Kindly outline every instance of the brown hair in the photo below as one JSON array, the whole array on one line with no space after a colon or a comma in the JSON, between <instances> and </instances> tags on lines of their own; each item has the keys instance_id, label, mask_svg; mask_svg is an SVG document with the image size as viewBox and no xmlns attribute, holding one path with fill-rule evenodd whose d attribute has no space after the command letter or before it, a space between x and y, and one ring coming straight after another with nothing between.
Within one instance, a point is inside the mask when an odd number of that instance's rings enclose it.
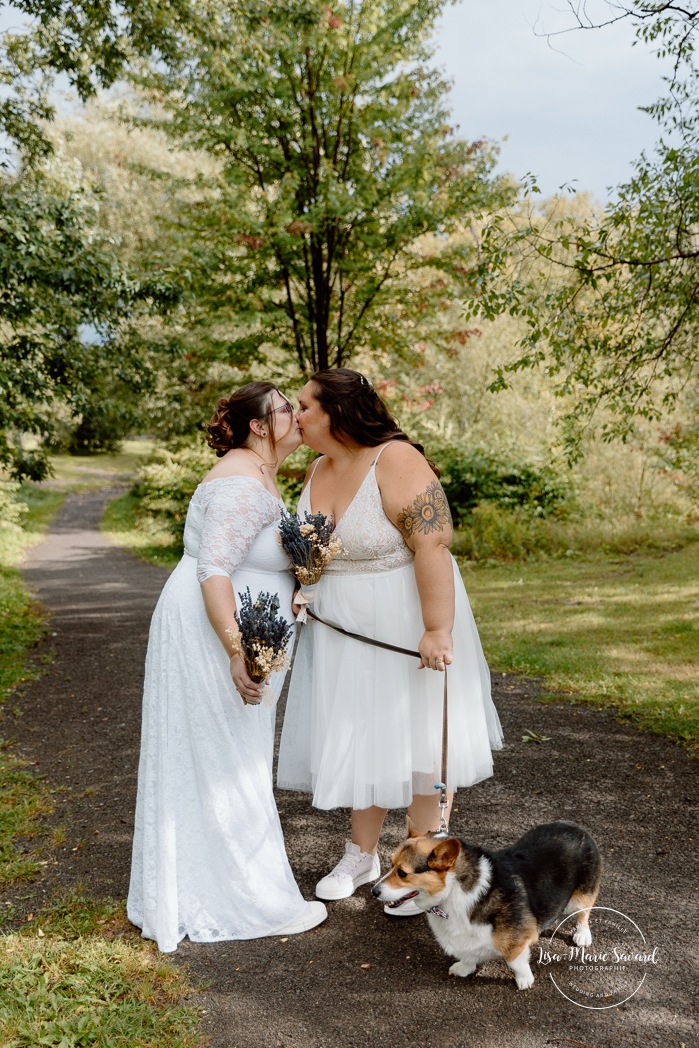
<instances>
[{"instance_id":1,"label":"brown hair","mask_svg":"<svg viewBox=\"0 0 699 1048\"><path fill-rule=\"evenodd\" d=\"M222 457L227 451L244 446L250 435L250 424L254 419L267 423L273 451L275 446L273 416L271 395L279 390L272 383L259 381L247 384L230 395L219 399L215 413L205 425L207 443L215 450L218 457Z\"/></svg>"},{"instance_id":2,"label":"brown hair","mask_svg":"<svg viewBox=\"0 0 699 1048\"><path fill-rule=\"evenodd\" d=\"M391 440L400 440L408 442L425 456L423 445L411 440L401 429L367 378L360 373L346 368L332 368L317 372L310 379L314 386L312 394L329 417L329 434L341 443L353 442L363 447L374 447ZM440 472L436 465L428 459L429 464L438 477Z\"/></svg>"}]
</instances>

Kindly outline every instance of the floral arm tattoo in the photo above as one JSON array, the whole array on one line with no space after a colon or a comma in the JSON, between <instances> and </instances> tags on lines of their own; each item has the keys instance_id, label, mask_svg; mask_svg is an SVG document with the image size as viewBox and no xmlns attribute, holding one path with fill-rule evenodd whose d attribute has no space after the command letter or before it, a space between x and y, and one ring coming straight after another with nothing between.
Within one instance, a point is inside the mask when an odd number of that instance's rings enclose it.
<instances>
[{"instance_id":1,"label":"floral arm tattoo","mask_svg":"<svg viewBox=\"0 0 699 1048\"><path fill-rule=\"evenodd\" d=\"M413 502L399 513L397 520L397 526L406 539L417 533L428 534L437 531L443 531L451 526L452 522L450 511L444 492L439 482L435 480L430 484L426 490L417 496Z\"/></svg>"}]
</instances>

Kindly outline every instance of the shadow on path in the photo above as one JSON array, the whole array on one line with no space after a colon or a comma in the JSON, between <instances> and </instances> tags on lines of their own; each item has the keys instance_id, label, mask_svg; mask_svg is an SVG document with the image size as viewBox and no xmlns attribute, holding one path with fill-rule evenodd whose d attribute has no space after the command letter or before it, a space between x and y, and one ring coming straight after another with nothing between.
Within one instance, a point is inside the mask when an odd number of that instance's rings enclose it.
<instances>
[{"instance_id":1,"label":"shadow on path","mask_svg":"<svg viewBox=\"0 0 699 1048\"><path fill-rule=\"evenodd\" d=\"M536 685L497 675L493 688L507 738L493 779L457 796L451 832L489 847L504 847L535 823L568 817L592 829L606 862L600 903L634 919L658 954L641 989L624 1005L599 1011L574 1005L557 991L546 969L534 962L535 985L520 993L504 963L490 963L466 981L447 977L449 962L435 943L423 918L388 919L364 887L351 899L331 904L328 922L304 936L210 945L182 944L174 960L188 963L193 981L208 987L196 998L206 1010L204 1027L214 1048L382 1048L439 1044L441 1048L533 1048L578 1045L588 1048L696 1044L696 1013L699 996L696 947L696 823L699 766L668 740L640 732L588 707L535 701ZM110 544L97 530L102 510L117 489L68 496L44 542L33 549L23 575L52 615L52 634L43 647L56 653L47 675L23 687L17 698L22 713L4 727L55 787L63 787L56 819L67 827L67 840L26 898L82 884L90 895L123 898L127 890L140 725L140 702L149 618L168 572L145 564ZM347 812L313 812L303 794L277 793L291 863L305 896L341 854L347 826ZM403 813L389 815L382 843L383 862L403 836ZM527 729L552 738L542 745L520 742Z\"/></svg>"}]
</instances>

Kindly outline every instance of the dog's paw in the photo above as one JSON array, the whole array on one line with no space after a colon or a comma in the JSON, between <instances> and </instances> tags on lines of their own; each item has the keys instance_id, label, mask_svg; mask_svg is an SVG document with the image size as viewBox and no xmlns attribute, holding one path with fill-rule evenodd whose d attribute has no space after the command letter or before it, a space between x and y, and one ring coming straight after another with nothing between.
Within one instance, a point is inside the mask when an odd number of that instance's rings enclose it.
<instances>
[{"instance_id":1,"label":"dog's paw","mask_svg":"<svg viewBox=\"0 0 699 1048\"><path fill-rule=\"evenodd\" d=\"M573 935L573 940L576 945L580 947L590 946L592 942L592 936L589 928L578 924L576 926L576 930Z\"/></svg>"},{"instance_id":2,"label":"dog's paw","mask_svg":"<svg viewBox=\"0 0 699 1048\"><path fill-rule=\"evenodd\" d=\"M534 976L530 968L526 971L522 971L515 973L516 983L519 990L527 990L534 984Z\"/></svg>"},{"instance_id":3,"label":"dog's paw","mask_svg":"<svg viewBox=\"0 0 699 1048\"><path fill-rule=\"evenodd\" d=\"M451 965L449 969L449 975L465 977L473 973L476 969L476 965L471 962L460 960Z\"/></svg>"}]
</instances>

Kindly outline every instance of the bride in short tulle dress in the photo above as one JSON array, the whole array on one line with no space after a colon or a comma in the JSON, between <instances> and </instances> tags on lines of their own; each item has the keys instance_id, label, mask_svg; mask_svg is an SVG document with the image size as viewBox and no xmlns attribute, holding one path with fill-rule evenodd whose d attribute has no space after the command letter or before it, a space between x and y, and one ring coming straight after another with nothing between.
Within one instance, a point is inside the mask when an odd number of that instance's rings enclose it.
<instances>
[{"instance_id":1,"label":"bride in short tulle dress","mask_svg":"<svg viewBox=\"0 0 699 1048\"><path fill-rule=\"evenodd\" d=\"M277 784L283 788L312 792L314 806L324 809L346 807L355 809L407 807L415 794L432 794L441 774L443 675L418 669L418 659L363 644L310 619L301 631L294 664L281 742ZM313 608L319 617L346 630L405 648L416 649L425 628L413 564L414 555L384 511L374 471L385 446L379 450L352 502L337 523L334 533L341 539L345 554L327 565L315 592ZM501 725L490 695L490 677L463 582L452 557L455 592L452 665L448 669L449 707L448 789L471 785L493 775L492 750L502 747ZM312 474L299 501L299 513L312 512Z\"/></svg>"}]
</instances>

